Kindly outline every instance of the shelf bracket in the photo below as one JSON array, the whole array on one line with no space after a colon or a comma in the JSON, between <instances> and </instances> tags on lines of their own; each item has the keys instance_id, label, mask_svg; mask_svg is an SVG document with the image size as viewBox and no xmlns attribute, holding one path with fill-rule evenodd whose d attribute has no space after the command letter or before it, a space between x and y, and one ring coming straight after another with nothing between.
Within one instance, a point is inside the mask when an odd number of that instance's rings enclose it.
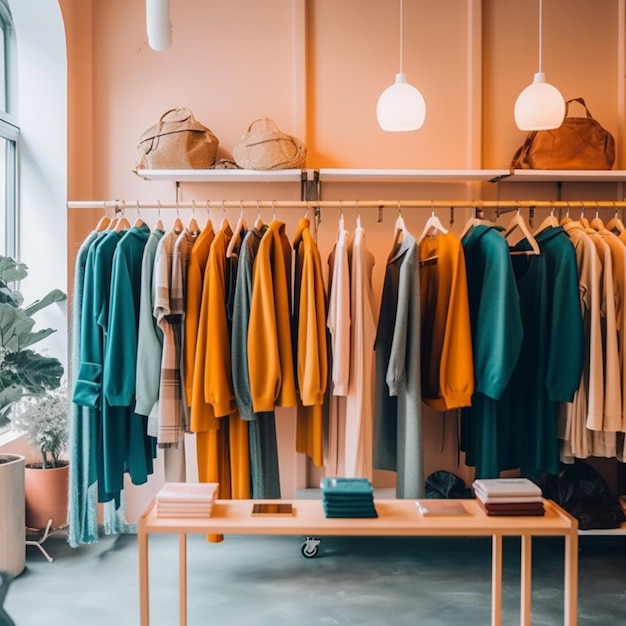
<instances>
[{"instance_id":1,"label":"shelf bracket","mask_svg":"<svg viewBox=\"0 0 626 626\"><path fill-rule=\"evenodd\" d=\"M309 178L309 171L303 169L301 176L301 201L315 201L320 200L321 194L321 182L318 170L312 170L312 179Z\"/></svg>"}]
</instances>

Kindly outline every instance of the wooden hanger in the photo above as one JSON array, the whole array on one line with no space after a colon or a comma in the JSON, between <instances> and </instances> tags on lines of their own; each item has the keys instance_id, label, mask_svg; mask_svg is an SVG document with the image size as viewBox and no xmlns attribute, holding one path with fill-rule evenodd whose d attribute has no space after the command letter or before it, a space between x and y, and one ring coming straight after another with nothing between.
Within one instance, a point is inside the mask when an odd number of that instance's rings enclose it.
<instances>
[{"instance_id":1,"label":"wooden hanger","mask_svg":"<svg viewBox=\"0 0 626 626\"><path fill-rule=\"evenodd\" d=\"M176 203L176 218L172 226L172 231L178 234L182 233L184 229L184 225L180 217L180 213L178 204L178 200Z\"/></svg>"},{"instance_id":2,"label":"wooden hanger","mask_svg":"<svg viewBox=\"0 0 626 626\"><path fill-rule=\"evenodd\" d=\"M398 200L398 215L394 227L394 237L393 241L392 250L393 250L402 242L404 235L407 231L406 227L405 222L402 215L401 210L400 202Z\"/></svg>"},{"instance_id":3,"label":"wooden hanger","mask_svg":"<svg viewBox=\"0 0 626 626\"><path fill-rule=\"evenodd\" d=\"M569 205L566 210L566 214L560 220L560 225L564 225L572 222L573 221L571 217L570 216Z\"/></svg>"},{"instance_id":4,"label":"wooden hanger","mask_svg":"<svg viewBox=\"0 0 626 626\"><path fill-rule=\"evenodd\" d=\"M225 232L228 230L230 230L230 226L225 207L225 204L223 200L222 202L222 210L224 214L224 216L221 221L220 224L220 231Z\"/></svg>"},{"instance_id":5,"label":"wooden hanger","mask_svg":"<svg viewBox=\"0 0 626 626\"><path fill-rule=\"evenodd\" d=\"M155 227L155 229L165 231L161 216L161 205L160 201L157 201L157 221Z\"/></svg>"},{"instance_id":6,"label":"wooden hanger","mask_svg":"<svg viewBox=\"0 0 626 626\"><path fill-rule=\"evenodd\" d=\"M559 222L554 213L554 208L552 208L550 214L545 218L534 232L535 236L542 232L548 228L553 227L559 227Z\"/></svg>"},{"instance_id":7,"label":"wooden hanger","mask_svg":"<svg viewBox=\"0 0 626 626\"><path fill-rule=\"evenodd\" d=\"M120 207L116 207L116 213L118 218L114 226L112 224L108 227L118 233L122 231L131 227L130 223L125 214L125 204L123 200Z\"/></svg>"},{"instance_id":8,"label":"wooden hanger","mask_svg":"<svg viewBox=\"0 0 626 626\"><path fill-rule=\"evenodd\" d=\"M136 205L137 217L133 225L133 227L140 227L144 225L145 223L141 217L140 214L140 208L139 203L140 202L136 201Z\"/></svg>"},{"instance_id":9,"label":"wooden hanger","mask_svg":"<svg viewBox=\"0 0 626 626\"><path fill-rule=\"evenodd\" d=\"M591 228L599 232L605 231L607 230L602 220L599 215L599 207L597 207L595 216L592 220L590 224Z\"/></svg>"},{"instance_id":10,"label":"wooden hanger","mask_svg":"<svg viewBox=\"0 0 626 626\"><path fill-rule=\"evenodd\" d=\"M194 237L198 235L201 231L198 223L195 217L195 202L196 201L192 200L192 215L187 226L187 231Z\"/></svg>"},{"instance_id":11,"label":"wooden hanger","mask_svg":"<svg viewBox=\"0 0 626 626\"><path fill-rule=\"evenodd\" d=\"M243 207L240 201L240 214L235 226L232 236L228 244L226 252L226 258L231 258L235 253L235 248L237 244L241 239L241 233L247 231L247 225L244 216Z\"/></svg>"},{"instance_id":12,"label":"wooden hanger","mask_svg":"<svg viewBox=\"0 0 626 626\"><path fill-rule=\"evenodd\" d=\"M253 225L254 229L258 230L262 229L264 224L262 219L261 214L259 203L257 200L257 213L255 221Z\"/></svg>"},{"instance_id":13,"label":"wooden hanger","mask_svg":"<svg viewBox=\"0 0 626 626\"><path fill-rule=\"evenodd\" d=\"M107 229L111 222L111 218L109 218L106 212L106 204L103 204L103 208L104 214L99 220L94 229L95 232L101 232Z\"/></svg>"},{"instance_id":14,"label":"wooden hanger","mask_svg":"<svg viewBox=\"0 0 626 626\"><path fill-rule=\"evenodd\" d=\"M115 232L119 232L118 233L131 227L131 225L128 219L124 216L122 216L117 223L115 227Z\"/></svg>"},{"instance_id":15,"label":"wooden hanger","mask_svg":"<svg viewBox=\"0 0 626 626\"><path fill-rule=\"evenodd\" d=\"M494 226L494 223L492 221L477 217L477 209L474 207L472 216L466 223L460 236L460 240L474 227L483 225L486 226Z\"/></svg>"},{"instance_id":16,"label":"wooden hanger","mask_svg":"<svg viewBox=\"0 0 626 626\"><path fill-rule=\"evenodd\" d=\"M578 220L585 229L591 229L591 226L588 219L584 216L584 205L581 209L581 212L579 220Z\"/></svg>"},{"instance_id":17,"label":"wooden hanger","mask_svg":"<svg viewBox=\"0 0 626 626\"><path fill-rule=\"evenodd\" d=\"M421 243L425 237L435 233L437 230L442 234L447 234L448 230L444 226L436 215L434 211L433 211L428 219L420 236L417 243Z\"/></svg>"},{"instance_id":18,"label":"wooden hanger","mask_svg":"<svg viewBox=\"0 0 626 626\"><path fill-rule=\"evenodd\" d=\"M620 218L616 209L614 217L609 220L606 225L606 229L616 234L623 233L626 229L626 228L623 222Z\"/></svg>"},{"instance_id":19,"label":"wooden hanger","mask_svg":"<svg viewBox=\"0 0 626 626\"><path fill-rule=\"evenodd\" d=\"M539 245L531 233L521 213L519 208L509 223L505 231L505 239L518 228L522 232L523 236L528 242L531 247L531 251L514 251L510 254L531 254L540 255L540 250Z\"/></svg>"}]
</instances>

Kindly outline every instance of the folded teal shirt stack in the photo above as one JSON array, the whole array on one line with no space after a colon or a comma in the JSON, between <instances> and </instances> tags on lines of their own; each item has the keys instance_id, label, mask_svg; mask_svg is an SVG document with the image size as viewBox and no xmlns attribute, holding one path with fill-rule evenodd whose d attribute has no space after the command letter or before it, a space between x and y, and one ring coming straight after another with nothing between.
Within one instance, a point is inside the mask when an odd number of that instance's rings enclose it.
<instances>
[{"instance_id":1,"label":"folded teal shirt stack","mask_svg":"<svg viewBox=\"0 0 626 626\"><path fill-rule=\"evenodd\" d=\"M323 479L320 484L325 515L328 518L373 518L378 517L374 504L373 488L369 479L359 478L328 477Z\"/></svg>"}]
</instances>

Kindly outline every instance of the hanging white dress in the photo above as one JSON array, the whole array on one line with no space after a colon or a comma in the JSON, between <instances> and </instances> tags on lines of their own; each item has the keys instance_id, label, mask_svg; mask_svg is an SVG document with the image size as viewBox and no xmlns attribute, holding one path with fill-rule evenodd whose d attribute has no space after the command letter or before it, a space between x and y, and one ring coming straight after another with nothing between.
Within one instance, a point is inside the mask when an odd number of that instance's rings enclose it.
<instances>
[{"instance_id":1,"label":"hanging white dress","mask_svg":"<svg viewBox=\"0 0 626 626\"><path fill-rule=\"evenodd\" d=\"M376 324L372 282L372 274L375 261L374 256L367 248L364 230L359 224L355 231L352 245L351 266L351 352L350 375L346 405L345 442L345 476L350 477L364 477L372 480L373 468L373 425L374 383L373 352L376 335Z\"/></svg>"}]
</instances>

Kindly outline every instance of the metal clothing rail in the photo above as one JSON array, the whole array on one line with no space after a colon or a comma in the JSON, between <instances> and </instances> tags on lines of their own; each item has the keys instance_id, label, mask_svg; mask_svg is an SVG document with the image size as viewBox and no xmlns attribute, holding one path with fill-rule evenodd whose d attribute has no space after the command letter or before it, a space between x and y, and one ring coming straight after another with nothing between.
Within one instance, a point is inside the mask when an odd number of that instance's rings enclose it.
<instances>
[{"instance_id":1,"label":"metal clothing rail","mask_svg":"<svg viewBox=\"0 0 626 626\"><path fill-rule=\"evenodd\" d=\"M197 210L208 209L317 209L330 208L347 209L384 208L407 209L465 208L492 209L540 208L557 209L615 209L626 208L626 201L588 201L506 200L339 200L302 201L244 200L240 201L232 200L218 201L214 200L182 202L171 202L149 201L102 200L98 201L67 201L67 209L113 209L118 211L144 209L193 209Z\"/></svg>"}]
</instances>

